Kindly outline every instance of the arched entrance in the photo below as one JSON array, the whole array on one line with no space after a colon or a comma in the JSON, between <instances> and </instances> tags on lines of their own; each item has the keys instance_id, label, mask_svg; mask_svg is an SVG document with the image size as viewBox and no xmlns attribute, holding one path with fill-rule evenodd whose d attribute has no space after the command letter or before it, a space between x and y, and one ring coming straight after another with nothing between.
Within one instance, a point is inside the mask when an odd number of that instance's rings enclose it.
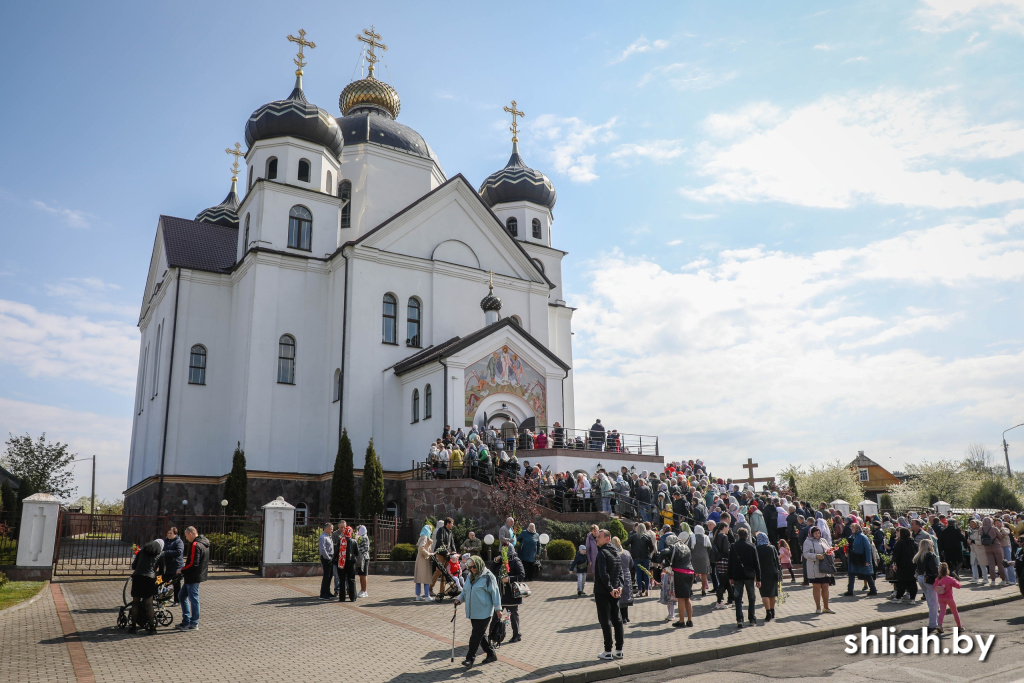
<instances>
[{"instance_id":1,"label":"arched entrance","mask_svg":"<svg viewBox=\"0 0 1024 683\"><path fill-rule=\"evenodd\" d=\"M514 394L496 393L487 397L478 407L472 423L479 428L494 426L500 427L505 420L509 420L520 426L526 421L534 419L534 412L527 403Z\"/></svg>"}]
</instances>

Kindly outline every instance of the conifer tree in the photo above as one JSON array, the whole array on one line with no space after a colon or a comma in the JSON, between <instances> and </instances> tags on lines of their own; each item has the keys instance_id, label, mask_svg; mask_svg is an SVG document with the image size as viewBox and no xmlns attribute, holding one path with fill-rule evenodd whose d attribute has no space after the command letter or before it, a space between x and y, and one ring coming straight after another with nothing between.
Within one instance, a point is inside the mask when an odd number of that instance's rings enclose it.
<instances>
[{"instance_id":1,"label":"conifer tree","mask_svg":"<svg viewBox=\"0 0 1024 683\"><path fill-rule=\"evenodd\" d=\"M372 437L366 451L360 504L360 517L367 519L371 518L375 515L384 513L384 489L383 470L375 452Z\"/></svg>"},{"instance_id":2,"label":"conifer tree","mask_svg":"<svg viewBox=\"0 0 1024 683\"><path fill-rule=\"evenodd\" d=\"M356 513L354 477L354 457L351 442L347 433L347 429L343 429L339 444L333 471L329 508L331 519L354 517Z\"/></svg>"},{"instance_id":3,"label":"conifer tree","mask_svg":"<svg viewBox=\"0 0 1024 683\"><path fill-rule=\"evenodd\" d=\"M225 482L224 497L228 502L225 512L226 515L245 515L247 511L248 488L247 481L246 464L244 452L240 447L239 441L234 452L232 468Z\"/></svg>"}]
</instances>

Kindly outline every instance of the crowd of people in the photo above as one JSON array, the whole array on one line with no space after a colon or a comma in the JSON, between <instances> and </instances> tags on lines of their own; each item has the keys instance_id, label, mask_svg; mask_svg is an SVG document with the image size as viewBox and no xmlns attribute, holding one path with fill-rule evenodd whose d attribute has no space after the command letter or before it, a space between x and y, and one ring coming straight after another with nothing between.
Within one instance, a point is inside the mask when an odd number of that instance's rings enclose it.
<instances>
[{"instance_id":1,"label":"crowd of people","mask_svg":"<svg viewBox=\"0 0 1024 683\"><path fill-rule=\"evenodd\" d=\"M200 617L199 585L207 579L210 542L191 525L184 530L184 538L178 535L178 528L171 526L163 539L155 539L136 549L131 565L132 572L130 593L132 598L128 633L136 633L140 627L147 633L154 633L157 627L154 602L161 584L173 586L173 601L171 606L182 606L182 620L176 628L183 631L197 631Z\"/></svg>"}]
</instances>

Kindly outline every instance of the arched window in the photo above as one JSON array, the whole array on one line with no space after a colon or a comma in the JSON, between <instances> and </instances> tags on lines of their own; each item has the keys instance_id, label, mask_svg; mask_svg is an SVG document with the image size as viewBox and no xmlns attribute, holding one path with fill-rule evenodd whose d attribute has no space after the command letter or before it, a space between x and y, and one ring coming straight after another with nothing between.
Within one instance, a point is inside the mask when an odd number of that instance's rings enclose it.
<instances>
[{"instance_id":1,"label":"arched window","mask_svg":"<svg viewBox=\"0 0 1024 683\"><path fill-rule=\"evenodd\" d=\"M296 344L295 340L291 335L285 334L279 339L278 383L289 384L295 384L295 370Z\"/></svg>"},{"instance_id":2,"label":"arched window","mask_svg":"<svg viewBox=\"0 0 1024 683\"><path fill-rule=\"evenodd\" d=\"M196 344L191 347L190 358L189 377L188 384L205 385L205 380L207 356L207 349L202 345Z\"/></svg>"},{"instance_id":3,"label":"arched window","mask_svg":"<svg viewBox=\"0 0 1024 683\"><path fill-rule=\"evenodd\" d=\"M340 368L335 371L334 375L333 390L333 402L338 402L341 398L342 390L341 377L341 373Z\"/></svg>"},{"instance_id":4,"label":"arched window","mask_svg":"<svg viewBox=\"0 0 1024 683\"><path fill-rule=\"evenodd\" d=\"M139 381L138 404L137 414L142 414L144 407L144 395L146 384L146 380L148 364L149 349L149 345L147 344L142 357L141 370L141 375Z\"/></svg>"},{"instance_id":5,"label":"arched window","mask_svg":"<svg viewBox=\"0 0 1024 683\"><path fill-rule=\"evenodd\" d=\"M432 414L432 393L431 384L426 384L424 391L424 408L423 415L424 419L429 419Z\"/></svg>"},{"instance_id":6,"label":"arched window","mask_svg":"<svg viewBox=\"0 0 1024 683\"><path fill-rule=\"evenodd\" d=\"M387 504L385 510L386 514L394 517L398 517L400 509L398 502L392 501Z\"/></svg>"},{"instance_id":7,"label":"arched window","mask_svg":"<svg viewBox=\"0 0 1024 683\"><path fill-rule=\"evenodd\" d=\"M311 238L312 216L308 209L299 205L292 207L289 213L288 247L311 251Z\"/></svg>"},{"instance_id":8,"label":"arched window","mask_svg":"<svg viewBox=\"0 0 1024 683\"><path fill-rule=\"evenodd\" d=\"M333 195L333 175L331 171L327 171L326 178L326 188L325 190L327 194Z\"/></svg>"},{"instance_id":9,"label":"arched window","mask_svg":"<svg viewBox=\"0 0 1024 683\"><path fill-rule=\"evenodd\" d=\"M340 228L351 228L351 182L345 180L338 183L338 194L339 198L345 201L345 205L341 208L341 215Z\"/></svg>"},{"instance_id":10,"label":"arched window","mask_svg":"<svg viewBox=\"0 0 1024 683\"><path fill-rule=\"evenodd\" d=\"M247 250L249 242L250 226L250 214L247 213L245 218L244 229L243 241L242 246L242 250L243 256Z\"/></svg>"},{"instance_id":11,"label":"arched window","mask_svg":"<svg viewBox=\"0 0 1024 683\"><path fill-rule=\"evenodd\" d=\"M533 238L539 239L542 237L541 230L541 223L539 219L535 218L532 221L532 234Z\"/></svg>"},{"instance_id":12,"label":"arched window","mask_svg":"<svg viewBox=\"0 0 1024 683\"><path fill-rule=\"evenodd\" d=\"M420 399L419 394L419 390L415 388L413 389L411 406L412 412L412 422L415 423L419 421L419 403Z\"/></svg>"},{"instance_id":13,"label":"arched window","mask_svg":"<svg viewBox=\"0 0 1024 683\"><path fill-rule=\"evenodd\" d=\"M308 523L308 504L301 502L295 506L294 515L294 526L306 527Z\"/></svg>"},{"instance_id":14,"label":"arched window","mask_svg":"<svg viewBox=\"0 0 1024 683\"><path fill-rule=\"evenodd\" d=\"M383 319L382 342L389 344L397 344L397 298L393 295L389 293L384 295L383 302Z\"/></svg>"},{"instance_id":15,"label":"arched window","mask_svg":"<svg viewBox=\"0 0 1024 683\"><path fill-rule=\"evenodd\" d=\"M421 303L417 298L413 297L409 299L407 309L407 346L416 347L421 347Z\"/></svg>"},{"instance_id":16,"label":"arched window","mask_svg":"<svg viewBox=\"0 0 1024 683\"><path fill-rule=\"evenodd\" d=\"M247 188L251 188L253 184L254 172L254 168L250 165L248 171Z\"/></svg>"},{"instance_id":17,"label":"arched window","mask_svg":"<svg viewBox=\"0 0 1024 683\"><path fill-rule=\"evenodd\" d=\"M298 181L303 182L309 182L310 178L310 162L306 159L300 159L298 165Z\"/></svg>"},{"instance_id":18,"label":"arched window","mask_svg":"<svg viewBox=\"0 0 1024 683\"><path fill-rule=\"evenodd\" d=\"M272 157L267 160L266 169L266 178L269 180L274 180L277 178L278 162L277 157Z\"/></svg>"},{"instance_id":19,"label":"arched window","mask_svg":"<svg viewBox=\"0 0 1024 683\"><path fill-rule=\"evenodd\" d=\"M518 236L517 218L513 217L507 218L506 225L507 231L514 237Z\"/></svg>"}]
</instances>

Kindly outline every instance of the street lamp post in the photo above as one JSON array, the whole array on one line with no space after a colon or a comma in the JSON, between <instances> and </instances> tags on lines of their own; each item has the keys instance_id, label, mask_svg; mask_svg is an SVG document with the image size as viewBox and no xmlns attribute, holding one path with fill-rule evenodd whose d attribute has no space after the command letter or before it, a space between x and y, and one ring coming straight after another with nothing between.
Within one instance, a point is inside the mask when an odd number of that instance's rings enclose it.
<instances>
[{"instance_id":1,"label":"street lamp post","mask_svg":"<svg viewBox=\"0 0 1024 683\"><path fill-rule=\"evenodd\" d=\"M221 502L222 512L222 533L226 533L226 508L228 505L228 500L223 498Z\"/></svg>"},{"instance_id":2,"label":"street lamp post","mask_svg":"<svg viewBox=\"0 0 1024 683\"><path fill-rule=\"evenodd\" d=\"M1005 459L1008 476L1012 479L1012 472L1009 459L1008 452L1008 445L1005 436L1007 432L1022 426L1024 426L1024 423L1009 428L1002 433L1002 443L1004 451L1004 455Z\"/></svg>"},{"instance_id":3,"label":"street lamp post","mask_svg":"<svg viewBox=\"0 0 1024 683\"><path fill-rule=\"evenodd\" d=\"M93 521L95 513L95 490L96 468L96 457L95 455L74 460L71 462L77 462L87 460L92 460L91 492L90 497L90 533L93 533Z\"/></svg>"}]
</instances>

